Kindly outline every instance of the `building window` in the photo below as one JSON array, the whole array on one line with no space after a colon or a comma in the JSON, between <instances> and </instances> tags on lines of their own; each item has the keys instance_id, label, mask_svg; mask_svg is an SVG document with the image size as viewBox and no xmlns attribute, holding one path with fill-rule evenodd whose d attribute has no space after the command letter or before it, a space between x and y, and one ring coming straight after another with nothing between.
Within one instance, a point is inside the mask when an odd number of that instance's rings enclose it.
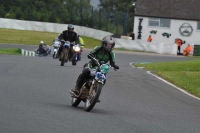
<instances>
[{"instance_id":1,"label":"building window","mask_svg":"<svg viewBox=\"0 0 200 133\"><path fill-rule=\"evenodd\" d=\"M165 27L169 28L171 23L171 20L169 19L153 18L149 18L149 21L148 26L161 27Z\"/></svg>"},{"instance_id":2,"label":"building window","mask_svg":"<svg viewBox=\"0 0 200 133\"><path fill-rule=\"evenodd\" d=\"M200 30L200 21L198 21L197 24L197 30Z\"/></svg>"}]
</instances>

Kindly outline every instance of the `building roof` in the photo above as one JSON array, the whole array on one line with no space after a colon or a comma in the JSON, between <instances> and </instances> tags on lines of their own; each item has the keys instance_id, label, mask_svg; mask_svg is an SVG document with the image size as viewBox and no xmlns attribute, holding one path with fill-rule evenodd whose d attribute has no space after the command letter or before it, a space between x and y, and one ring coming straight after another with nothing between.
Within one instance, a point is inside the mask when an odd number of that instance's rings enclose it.
<instances>
[{"instance_id":1,"label":"building roof","mask_svg":"<svg viewBox=\"0 0 200 133\"><path fill-rule=\"evenodd\" d=\"M152 17L169 18L174 19L193 20L200 20L200 0L137 0L135 15L137 16Z\"/></svg>"}]
</instances>

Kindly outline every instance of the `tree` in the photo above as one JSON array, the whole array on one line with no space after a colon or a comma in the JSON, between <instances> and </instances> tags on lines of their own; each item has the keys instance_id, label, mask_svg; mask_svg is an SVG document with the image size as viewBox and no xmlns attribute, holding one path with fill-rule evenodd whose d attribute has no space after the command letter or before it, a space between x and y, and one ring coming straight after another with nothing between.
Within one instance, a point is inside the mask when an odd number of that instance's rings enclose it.
<instances>
[{"instance_id":1,"label":"tree","mask_svg":"<svg viewBox=\"0 0 200 133\"><path fill-rule=\"evenodd\" d=\"M134 16L135 12L135 8L132 4L136 2L138 0L100 0L100 4L97 6L104 9L109 9L114 10L120 12L128 13L128 32L131 32L133 30Z\"/></svg>"}]
</instances>

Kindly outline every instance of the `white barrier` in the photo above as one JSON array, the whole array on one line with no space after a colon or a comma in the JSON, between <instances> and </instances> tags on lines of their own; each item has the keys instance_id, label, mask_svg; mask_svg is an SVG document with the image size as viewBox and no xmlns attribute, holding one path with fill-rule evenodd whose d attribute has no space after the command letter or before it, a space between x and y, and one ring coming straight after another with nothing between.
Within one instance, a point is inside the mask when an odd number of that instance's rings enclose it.
<instances>
[{"instance_id":1,"label":"white barrier","mask_svg":"<svg viewBox=\"0 0 200 133\"><path fill-rule=\"evenodd\" d=\"M34 57L35 56L35 52L33 51L28 51L23 49L19 49L21 50L21 54L24 56L33 56Z\"/></svg>"},{"instance_id":2,"label":"white barrier","mask_svg":"<svg viewBox=\"0 0 200 133\"><path fill-rule=\"evenodd\" d=\"M114 39L116 40L116 44L118 44L114 47L117 48L122 48L130 50L135 50L151 52L163 54L171 54L176 55L177 53L177 45L175 44L171 44L151 42L144 42L139 40L135 40L119 39Z\"/></svg>"},{"instance_id":3,"label":"white barrier","mask_svg":"<svg viewBox=\"0 0 200 133\"><path fill-rule=\"evenodd\" d=\"M116 38L116 48L122 48L130 50L135 50L153 52L163 54L176 54L177 48L178 47L174 44L170 44L157 42L150 42L152 43L146 42L142 42L141 40L137 40L121 39ZM47 23L43 22L29 21L25 21L12 19L8 19L0 18L0 28L17 29L22 30L26 30L41 31L50 32L61 33L62 31L67 29L67 24ZM107 35L112 35L112 33L98 30L86 27L83 27L75 25L75 31L79 33L78 34L89 37L94 38L100 40L102 40L103 37Z\"/></svg>"}]
</instances>

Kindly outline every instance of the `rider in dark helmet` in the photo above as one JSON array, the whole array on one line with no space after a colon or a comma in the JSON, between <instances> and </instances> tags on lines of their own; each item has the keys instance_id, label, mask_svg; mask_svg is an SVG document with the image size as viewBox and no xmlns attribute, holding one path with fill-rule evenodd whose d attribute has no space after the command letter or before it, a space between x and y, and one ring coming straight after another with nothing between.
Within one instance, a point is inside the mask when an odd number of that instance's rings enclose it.
<instances>
[{"instance_id":1,"label":"rider in dark helmet","mask_svg":"<svg viewBox=\"0 0 200 133\"><path fill-rule=\"evenodd\" d=\"M61 41L63 38L64 41L75 42L75 44L78 44L79 40L78 35L75 31L74 33L74 26L71 24L68 25L68 30L64 30L58 37ZM70 44L69 54L69 58L73 57L72 56L72 50L73 46L71 45ZM61 47L60 46L58 52L58 56L59 58L61 53L63 46L62 48L63 44L62 42Z\"/></svg>"},{"instance_id":2,"label":"rider in dark helmet","mask_svg":"<svg viewBox=\"0 0 200 133\"><path fill-rule=\"evenodd\" d=\"M89 53L88 58L91 59L91 56L96 58L96 59L100 61L104 61L106 64L109 60L110 61L110 65L115 69L119 69L119 66L115 65L115 55L113 51L112 51L115 45L115 42L113 37L109 36L105 36L102 40L102 42L101 46L97 46ZM76 82L76 85L74 89L73 89L69 91L75 94L78 94L85 80L86 79L90 77L90 69L91 69L96 66L96 63L92 60L90 60L89 63L87 63L85 64L81 74L79 76Z\"/></svg>"}]
</instances>

